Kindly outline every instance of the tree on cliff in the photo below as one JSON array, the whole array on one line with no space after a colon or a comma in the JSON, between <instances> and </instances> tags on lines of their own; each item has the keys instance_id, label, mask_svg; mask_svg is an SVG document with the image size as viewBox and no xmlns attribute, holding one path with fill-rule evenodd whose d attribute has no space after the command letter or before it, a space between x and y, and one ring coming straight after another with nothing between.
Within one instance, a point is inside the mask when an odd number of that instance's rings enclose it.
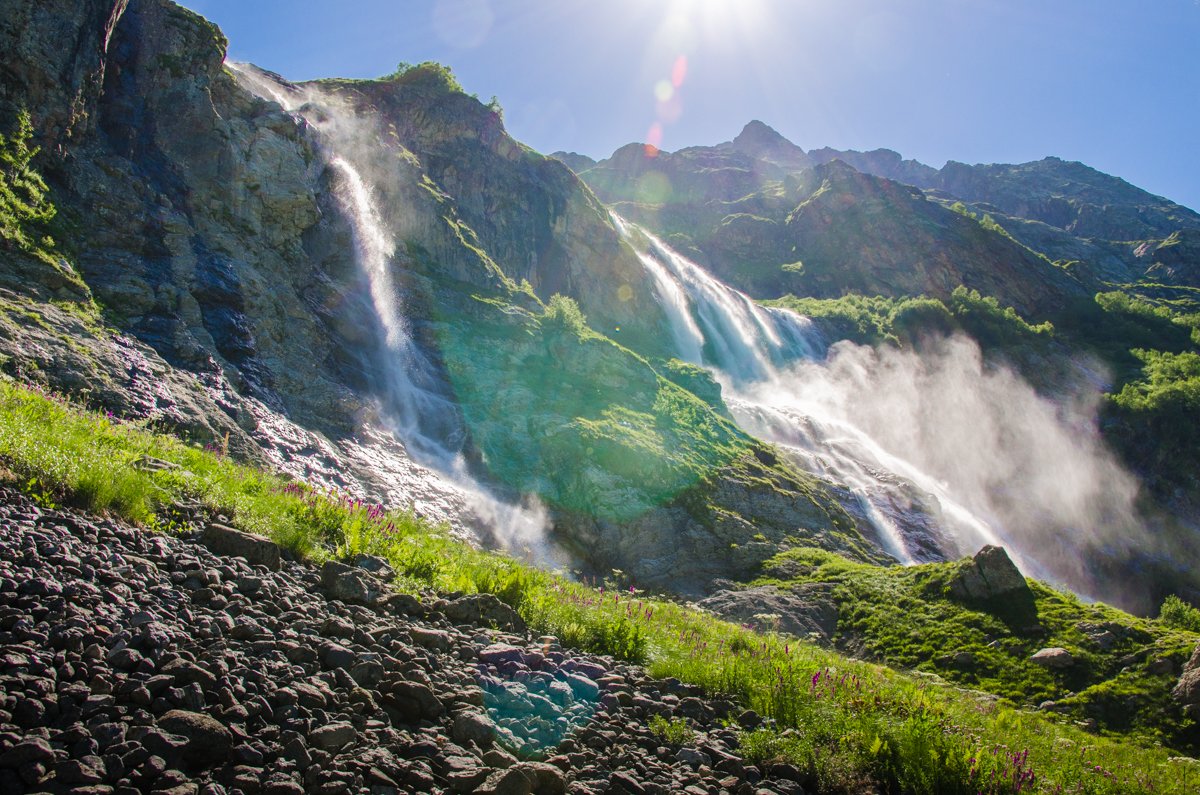
<instances>
[{"instance_id":1,"label":"tree on cliff","mask_svg":"<svg viewBox=\"0 0 1200 795\"><path fill-rule=\"evenodd\" d=\"M28 252L44 251L53 247L53 241L44 235L44 225L54 217L56 210L49 198L47 184L31 164L40 149L30 144L33 134L33 126L28 112L22 109L17 116L16 130L9 136L0 135L0 238L8 245L14 245ZM43 232L39 237L38 230Z\"/></svg>"}]
</instances>

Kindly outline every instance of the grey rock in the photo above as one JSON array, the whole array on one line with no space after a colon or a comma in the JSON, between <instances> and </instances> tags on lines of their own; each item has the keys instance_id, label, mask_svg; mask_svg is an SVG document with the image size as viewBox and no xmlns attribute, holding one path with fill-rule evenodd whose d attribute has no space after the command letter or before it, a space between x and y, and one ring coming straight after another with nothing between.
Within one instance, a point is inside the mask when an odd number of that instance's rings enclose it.
<instances>
[{"instance_id":1,"label":"grey rock","mask_svg":"<svg viewBox=\"0 0 1200 795\"><path fill-rule=\"evenodd\" d=\"M1172 691L1172 696L1187 714L1195 716L1200 715L1200 644L1198 644L1190 658L1184 666L1182 674Z\"/></svg>"},{"instance_id":2,"label":"grey rock","mask_svg":"<svg viewBox=\"0 0 1200 795\"><path fill-rule=\"evenodd\" d=\"M984 602L999 600L1032 600L1032 594L1024 577L1003 548L998 546L989 545L983 547L968 564L964 565L950 584L951 595L961 600Z\"/></svg>"},{"instance_id":3,"label":"grey rock","mask_svg":"<svg viewBox=\"0 0 1200 795\"><path fill-rule=\"evenodd\" d=\"M442 611L452 623L492 627L514 632L524 632L526 628L525 622L513 608L500 600L495 595L487 593L478 593L463 596L449 602Z\"/></svg>"},{"instance_id":4,"label":"grey rock","mask_svg":"<svg viewBox=\"0 0 1200 795\"><path fill-rule=\"evenodd\" d=\"M1073 666L1076 661L1074 656L1068 651L1060 647L1050 647L1039 650L1029 658L1031 662L1049 669L1064 669Z\"/></svg>"},{"instance_id":5,"label":"grey rock","mask_svg":"<svg viewBox=\"0 0 1200 795\"><path fill-rule=\"evenodd\" d=\"M818 583L807 583L794 590L784 590L771 585L735 590L720 591L701 601L700 606L732 621L739 622L755 621L757 616L768 614L778 616L778 630L803 639L813 635L827 641L836 633L838 618L838 606L830 596L828 586Z\"/></svg>"},{"instance_id":6,"label":"grey rock","mask_svg":"<svg viewBox=\"0 0 1200 795\"><path fill-rule=\"evenodd\" d=\"M225 525L214 523L206 527L203 536L203 543L216 554L245 558L252 565L262 565L273 571L278 571L281 567L281 554L279 546L266 537L243 532Z\"/></svg>"},{"instance_id":7,"label":"grey rock","mask_svg":"<svg viewBox=\"0 0 1200 795\"><path fill-rule=\"evenodd\" d=\"M460 712L455 716L451 730L451 736L457 742L462 743L473 742L483 748L490 746L494 740L496 728L492 720L484 714L468 710Z\"/></svg>"},{"instance_id":8,"label":"grey rock","mask_svg":"<svg viewBox=\"0 0 1200 795\"><path fill-rule=\"evenodd\" d=\"M329 597L349 603L371 606L376 604L386 591L383 583L361 569L332 561L324 563L321 574L321 583Z\"/></svg>"}]
</instances>

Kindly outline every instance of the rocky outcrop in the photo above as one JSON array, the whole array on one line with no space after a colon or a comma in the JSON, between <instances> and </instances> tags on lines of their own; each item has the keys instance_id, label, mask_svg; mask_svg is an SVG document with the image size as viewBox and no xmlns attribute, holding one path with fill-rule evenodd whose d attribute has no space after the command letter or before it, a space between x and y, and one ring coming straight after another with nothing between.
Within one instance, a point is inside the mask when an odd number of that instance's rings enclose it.
<instances>
[{"instance_id":1,"label":"rocky outcrop","mask_svg":"<svg viewBox=\"0 0 1200 795\"><path fill-rule=\"evenodd\" d=\"M738 735L725 722L729 717L760 720L677 680L655 680L638 667L561 648L556 641L455 624L437 608L442 602L427 593L421 618L397 611L393 601L374 608L331 601L316 570L289 561L278 571L215 555L194 541L143 532L116 522L38 508L9 490L0 492L0 674L6 702L0 713L0 788L9 791L255 791L273 795L370 790L381 793L507 793L735 791L758 784L778 793L802 793L787 766L758 767L737 755ZM648 723L655 716L687 719L695 737L680 747L655 736Z\"/></svg>"},{"instance_id":2,"label":"rocky outcrop","mask_svg":"<svg viewBox=\"0 0 1200 795\"><path fill-rule=\"evenodd\" d=\"M762 586L720 591L699 602L699 606L731 621L779 631L804 639L818 639L824 642L829 642L837 631L838 607L830 595L828 586L818 583L806 583L788 590L772 586Z\"/></svg>"},{"instance_id":3,"label":"rocky outcrop","mask_svg":"<svg viewBox=\"0 0 1200 795\"><path fill-rule=\"evenodd\" d=\"M1188 661L1184 666L1182 674L1172 693L1173 698L1186 714L1194 719L1200 720L1200 645L1198 645Z\"/></svg>"},{"instance_id":4,"label":"rocky outcrop","mask_svg":"<svg viewBox=\"0 0 1200 795\"><path fill-rule=\"evenodd\" d=\"M96 126L96 108L108 59L112 35L127 7L128 0L4 0L0 5L0 50L6 54L0 66L0 120L14 119L17 109L25 108L36 119L41 143L55 159L65 156L69 147L87 136Z\"/></svg>"},{"instance_id":5,"label":"rocky outcrop","mask_svg":"<svg viewBox=\"0 0 1200 795\"><path fill-rule=\"evenodd\" d=\"M988 545L980 549L971 561L960 568L950 583L950 595L964 601L986 602L999 599L1024 600L1033 598L1028 584L1003 547Z\"/></svg>"}]
</instances>

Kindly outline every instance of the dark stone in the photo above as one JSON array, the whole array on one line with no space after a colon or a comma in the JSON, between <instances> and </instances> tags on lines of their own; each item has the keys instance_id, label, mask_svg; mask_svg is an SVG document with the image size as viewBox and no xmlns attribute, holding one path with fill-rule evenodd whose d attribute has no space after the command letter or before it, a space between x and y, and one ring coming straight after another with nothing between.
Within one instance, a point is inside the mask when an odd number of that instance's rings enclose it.
<instances>
[{"instance_id":1,"label":"dark stone","mask_svg":"<svg viewBox=\"0 0 1200 795\"><path fill-rule=\"evenodd\" d=\"M233 737L229 729L211 717L202 713L179 710L171 710L158 719L159 727L171 733L185 738L187 742L183 749L183 758L188 765L199 768L205 768L227 761L233 744Z\"/></svg>"}]
</instances>

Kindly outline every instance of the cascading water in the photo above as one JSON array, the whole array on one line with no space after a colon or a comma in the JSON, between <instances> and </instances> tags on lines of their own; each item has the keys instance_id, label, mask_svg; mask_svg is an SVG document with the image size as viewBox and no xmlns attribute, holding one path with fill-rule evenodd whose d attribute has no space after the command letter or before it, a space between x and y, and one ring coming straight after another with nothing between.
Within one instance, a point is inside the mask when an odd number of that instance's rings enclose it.
<instances>
[{"instance_id":1,"label":"cascading water","mask_svg":"<svg viewBox=\"0 0 1200 795\"><path fill-rule=\"evenodd\" d=\"M346 452L375 473L397 468L409 470L400 494L410 495L414 485L430 494L425 504L434 503L432 514L440 518L457 519L461 525L485 529L503 546L523 549L543 563L562 563L545 542L546 512L533 498L516 505L497 498L468 472L462 452L467 435L459 409L438 369L415 340L404 312L404 297L393 276L397 268L395 239L370 183L363 177L371 168L355 161L354 154L378 150L379 135L373 126L335 98L313 89L297 89L250 65L230 63L240 82L259 97L275 102L289 114L318 132L317 144L326 165L335 176L335 196L341 212L350 224L357 262L365 282L381 336L380 371L382 410L389 432L404 445L402 455L372 428L363 428L361 444L348 445ZM403 458L414 459L416 467Z\"/></svg>"},{"instance_id":2,"label":"cascading water","mask_svg":"<svg viewBox=\"0 0 1200 795\"><path fill-rule=\"evenodd\" d=\"M828 347L811 320L786 310L764 307L718 281L652 235L614 215L615 224L635 249L653 279L670 324L676 348L682 359L711 368L724 389L726 402L740 426L788 451L802 468L846 489L842 501L846 508L873 528L882 547L901 562L910 563L961 554L1001 540L992 525L953 497L946 485L882 445L853 423L828 411L820 402L808 398L792 366L824 358Z\"/></svg>"}]
</instances>

